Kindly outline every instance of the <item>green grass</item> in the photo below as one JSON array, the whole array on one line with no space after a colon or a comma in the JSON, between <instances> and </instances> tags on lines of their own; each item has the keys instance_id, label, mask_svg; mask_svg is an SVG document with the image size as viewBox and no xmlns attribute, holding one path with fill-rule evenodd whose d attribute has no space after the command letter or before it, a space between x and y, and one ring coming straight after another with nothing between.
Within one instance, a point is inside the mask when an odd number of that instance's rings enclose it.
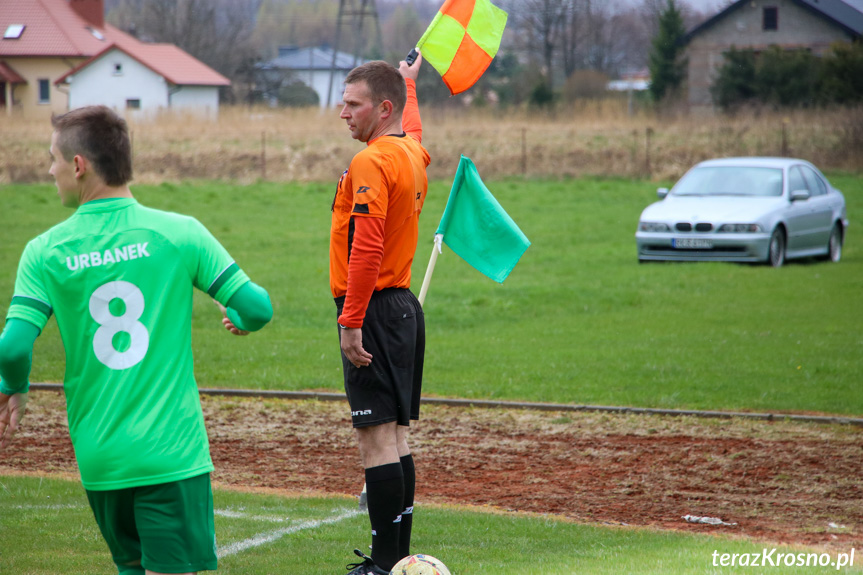
<instances>
[{"instance_id":1,"label":"green grass","mask_svg":"<svg viewBox=\"0 0 863 575\"><path fill-rule=\"evenodd\" d=\"M856 232L863 209L863 178L839 174L830 180L846 194L851 223L842 263L793 262L783 268L717 263L637 264L634 233L640 210L655 199L656 183L615 179L489 182L492 191L533 243L503 286L486 279L445 247L425 305L428 339L424 392L436 396L670 408L863 414L859 382L863 380L863 311L858 302L863 286L863 250ZM276 315L272 325L248 338L235 339L221 329L217 312L205 295L196 295L193 325L196 373L201 387L342 390L334 308L328 288L328 231L335 183L301 185L264 183L246 187L218 181L132 187L142 204L195 215L209 227L256 282L270 290ZM9 304L18 258L27 240L69 215L58 203L52 185L0 187L5 222L0 237L0 312ZM421 225L421 239L414 265L414 287L418 292L431 250L431 240L449 191L449 182L432 182ZM65 364L55 322L50 322L34 353L33 381L61 381Z\"/></svg>"},{"instance_id":2,"label":"green grass","mask_svg":"<svg viewBox=\"0 0 863 575\"><path fill-rule=\"evenodd\" d=\"M443 559L454 575L543 573L551 575L592 574L681 574L779 572L784 574L837 572L836 567L788 568L721 567L717 564L722 554L769 554L774 547L725 537L695 535L621 527L587 526L548 517L521 516L447 507L419 505L412 548ZM351 558L353 546L360 546L369 526L366 516L355 513L356 501L344 498L295 498L217 490L214 495L217 538L222 555L218 573L252 575L340 573ZM21 575L89 575L116 572L88 506L83 489L77 481L18 477L0 477L0 572ZM780 547L770 556L774 562L778 553L823 553L818 551ZM839 553L851 553L849 549L830 552L830 561L842 560ZM249 542L271 536L272 541L254 546ZM855 572L860 563L855 554Z\"/></svg>"}]
</instances>

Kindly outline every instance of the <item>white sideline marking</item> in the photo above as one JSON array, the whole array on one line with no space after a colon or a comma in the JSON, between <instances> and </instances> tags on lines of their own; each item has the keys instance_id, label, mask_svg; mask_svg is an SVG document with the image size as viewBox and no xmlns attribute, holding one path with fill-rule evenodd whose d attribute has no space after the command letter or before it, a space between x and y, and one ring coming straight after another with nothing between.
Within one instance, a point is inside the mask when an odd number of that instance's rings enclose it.
<instances>
[{"instance_id":1,"label":"white sideline marking","mask_svg":"<svg viewBox=\"0 0 863 575\"><path fill-rule=\"evenodd\" d=\"M284 523L292 521L290 518L284 517L254 515L250 515L239 510L228 508L230 509L214 509L214 515L233 519L247 519L259 522L280 523Z\"/></svg>"},{"instance_id":2,"label":"white sideline marking","mask_svg":"<svg viewBox=\"0 0 863 575\"><path fill-rule=\"evenodd\" d=\"M336 516L326 519L311 521L303 521L291 526L258 534L251 538L245 540L230 544L218 550L217 555L220 558L228 556L275 541L287 535L308 529L313 529L321 526L336 523L351 518L360 514L360 510L351 510Z\"/></svg>"},{"instance_id":3,"label":"white sideline marking","mask_svg":"<svg viewBox=\"0 0 863 575\"><path fill-rule=\"evenodd\" d=\"M41 505L23 504L19 505L10 506L11 509L32 510L50 510L73 509L86 509L88 506L77 504L45 504Z\"/></svg>"},{"instance_id":4,"label":"white sideline marking","mask_svg":"<svg viewBox=\"0 0 863 575\"><path fill-rule=\"evenodd\" d=\"M287 527L258 534L251 538L230 544L218 550L217 555L220 558L228 556L275 541L285 536L307 529L314 529L321 526L336 523L363 513L358 510L350 510L339 515L324 519L318 520L301 521ZM231 509L215 509L213 514L228 518L238 518L249 519L262 522L283 523L292 520L285 518L251 515ZM33 510L84 509L88 507L80 504L45 504L41 505L25 504L21 505L8 506L12 509Z\"/></svg>"}]
</instances>

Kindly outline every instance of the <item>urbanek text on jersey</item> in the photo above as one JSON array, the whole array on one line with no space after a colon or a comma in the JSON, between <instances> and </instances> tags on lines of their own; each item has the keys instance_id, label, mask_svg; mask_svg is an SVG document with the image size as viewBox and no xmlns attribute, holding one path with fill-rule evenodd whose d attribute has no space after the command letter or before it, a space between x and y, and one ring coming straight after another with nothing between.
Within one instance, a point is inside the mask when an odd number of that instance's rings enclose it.
<instances>
[{"instance_id":1,"label":"urbanek text on jersey","mask_svg":"<svg viewBox=\"0 0 863 575\"><path fill-rule=\"evenodd\" d=\"M119 248L108 249L101 251L96 251L80 254L66 258L66 264L69 270L74 271L88 267L96 267L110 265L122 261L127 261L150 256L147 248L148 242L125 245Z\"/></svg>"}]
</instances>

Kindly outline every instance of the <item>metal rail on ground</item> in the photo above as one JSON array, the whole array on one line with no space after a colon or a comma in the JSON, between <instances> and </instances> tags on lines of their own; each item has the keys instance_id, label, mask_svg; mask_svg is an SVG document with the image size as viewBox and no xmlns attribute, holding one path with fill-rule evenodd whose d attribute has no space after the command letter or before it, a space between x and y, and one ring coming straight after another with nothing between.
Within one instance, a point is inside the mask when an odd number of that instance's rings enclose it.
<instances>
[{"instance_id":1,"label":"metal rail on ground","mask_svg":"<svg viewBox=\"0 0 863 575\"><path fill-rule=\"evenodd\" d=\"M513 409L523 409L568 412L597 412L650 415L685 416L708 418L735 418L768 421L784 421L863 426L863 418L793 414L689 410L570 404L500 401L494 400L460 399L424 397L421 403L429 405L441 405L457 407L467 407ZM212 388L200 388L199 392L204 395L304 400L312 399L326 401L346 401L346 397L343 393L263 390L247 390ZM62 384L50 383L34 383L30 385L30 390L43 390L62 391Z\"/></svg>"}]
</instances>

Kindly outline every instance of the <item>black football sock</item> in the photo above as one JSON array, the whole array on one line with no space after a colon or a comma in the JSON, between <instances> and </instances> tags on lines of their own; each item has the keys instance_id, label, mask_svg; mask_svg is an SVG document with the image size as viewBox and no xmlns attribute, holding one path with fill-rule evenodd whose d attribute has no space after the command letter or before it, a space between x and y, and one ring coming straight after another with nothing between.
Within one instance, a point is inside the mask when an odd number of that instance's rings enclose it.
<instances>
[{"instance_id":1,"label":"black football sock","mask_svg":"<svg viewBox=\"0 0 863 575\"><path fill-rule=\"evenodd\" d=\"M399 551L400 523L404 500L404 478L401 463L392 463L365 469L368 511L372 529L372 559L378 567L389 571L401 557Z\"/></svg>"},{"instance_id":2,"label":"black football sock","mask_svg":"<svg viewBox=\"0 0 863 575\"><path fill-rule=\"evenodd\" d=\"M404 476L404 508L402 512L402 517L399 542L400 549L399 553L402 558L410 555L410 548L414 500L416 479L414 461L411 454L400 458L400 461Z\"/></svg>"}]
</instances>

